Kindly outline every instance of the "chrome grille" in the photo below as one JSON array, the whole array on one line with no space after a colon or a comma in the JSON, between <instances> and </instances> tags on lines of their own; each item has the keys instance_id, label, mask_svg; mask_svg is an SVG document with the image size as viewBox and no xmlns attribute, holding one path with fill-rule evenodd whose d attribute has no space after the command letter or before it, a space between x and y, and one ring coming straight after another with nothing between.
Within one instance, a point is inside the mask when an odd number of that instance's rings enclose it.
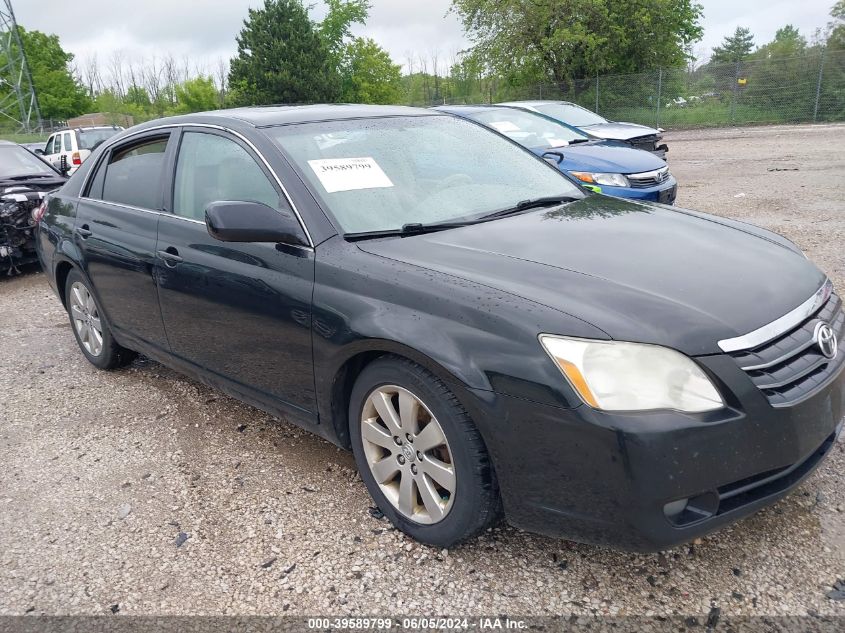
<instances>
[{"instance_id":1,"label":"chrome grille","mask_svg":"<svg viewBox=\"0 0 845 633\"><path fill-rule=\"evenodd\" d=\"M657 170L633 174L628 174L627 177L632 188L647 188L659 185L667 181L670 176L668 167L664 167Z\"/></svg>"},{"instance_id":2,"label":"chrome grille","mask_svg":"<svg viewBox=\"0 0 845 633\"><path fill-rule=\"evenodd\" d=\"M774 407L790 406L812 395L840 370L845 362L845 353L841 349L833 359L826 358L815 340L816 326L823 321L831 325L839 341L845 340L845 313L842 309L842 301L835 293L831 293L827 301L796 326L768 341L750 349L730 352L730 354Z\"/></svg>"}]
</instances>

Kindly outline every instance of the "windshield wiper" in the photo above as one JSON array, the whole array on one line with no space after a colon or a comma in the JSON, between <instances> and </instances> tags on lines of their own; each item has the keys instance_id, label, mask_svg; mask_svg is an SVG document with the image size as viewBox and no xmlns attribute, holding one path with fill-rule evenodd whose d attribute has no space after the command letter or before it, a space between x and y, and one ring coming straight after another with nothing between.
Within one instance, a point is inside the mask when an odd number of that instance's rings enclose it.
<instances>
[{"instance_id":1,"label":"windshield wiper","mask_svg":"<svg viewBox=\"0 0 845 633\"><path fill-rule=\"evenodd\" d=\"M15 181L22 180L28 180L34 178L57 178L60 176L57 174L30 174L28 175L24 175L4 177L0 177L0 180L11 180Z\"/></svg>"},{"instance_id":2,"label":"windshield wiper","mask_svg":"<svg viewBox=\"0 0 845 633\"><path fill-rule=\"evenodd\" d=\"M401 228L375 231L371 231L343 234L346 239L352 241L394 236L408 236L417 235L468 226L477 223L478 219L468 221L432 223L430 224L414 223L410 223L404 224Z\"/></svg>"},{"instance_id":3,"label":"windshield wiper","mask_svg":"<svg viewBox=\"0 0 845 633\"><path fill-rule=\"evenodd\" d=\"M478 219L482 221L508 216L531 209L557 205L564 203L576 201L580 197L566 196L550 196L546 197L540 197L533 199L524 200L511 207L505 208L482 216Z\"/></svg>"},{"instance_id":4,"label":"windshield wiper","mask_svg":"<svg viewBox=\"0 0 845 633\"><path fill-rule=\"evenodd\" d=\"M344 238L350 241L396 236L404 237L435 232L474 225L510 215L530 209L561 204L574 201L581 198L569 196L552 196L520 201L514 206L477 217L473 219L462 221L434 223L429 224L417 223L406 223L401 228L375 231L345 233Z\"/></svg>"}]
</instances>

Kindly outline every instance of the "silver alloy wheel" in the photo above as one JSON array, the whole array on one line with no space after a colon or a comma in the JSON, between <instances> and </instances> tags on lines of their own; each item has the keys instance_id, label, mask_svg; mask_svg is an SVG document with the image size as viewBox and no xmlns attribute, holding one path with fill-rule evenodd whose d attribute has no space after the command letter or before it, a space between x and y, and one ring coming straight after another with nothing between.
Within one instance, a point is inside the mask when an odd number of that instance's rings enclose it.
<instances>
[{"instance_id":1,"label":"silver alloy wheel","mask_svg":"<svg viewBox=\"0 0 845 633\"><path fill-rule=\"evenodd\" d=\"M70 310L75 329L84 348L89 354L96 357L101 354L103 347L102 325L95 301L88 289L81 282L74 282L71 287L70 298Z\"/></svg>"},{"instance_id":2,"label":"silver alloy wheel","mask_svg":"<svg viewBox=\"0 0 845 633\"><path fill-rule=\"evenodd\" d=\"M434 524L444 519L453 505L456 487L455 469L449 444L439 423L422 401L408 390L394 385L380 386L370 393L363 406L360 422L363 448L371 473L385 496L402 515L420 524Z\"/></svg>"}]
</instances>

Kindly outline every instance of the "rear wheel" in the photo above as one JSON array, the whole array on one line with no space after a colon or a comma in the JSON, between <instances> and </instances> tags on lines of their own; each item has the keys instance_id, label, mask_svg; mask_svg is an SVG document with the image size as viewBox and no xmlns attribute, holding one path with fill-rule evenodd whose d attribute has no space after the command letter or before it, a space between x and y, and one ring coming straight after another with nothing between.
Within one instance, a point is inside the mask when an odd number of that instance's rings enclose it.
<instances>
[{"instance_id":1,"label":"rear wheel","mask_svg":"<svg viewBox=\"0 0 845 633\"><path fill-rule=\"evenodd\" d=\"M76 270L71 270L67 276L65 290L67 309L74 334L81 351L92 364L102 369L116 368L130 363L138 354L117 344L114 340L105 318L84 277Z\"/></svg>"},{"instance_id":2,"label":"rear wheel","mask_svg":"<svg viewBox=\"0 0 845 633\"><path fill-rule=\"evenodd\" d=\"M352 392L349 415L353 450L360 473L370 493L383 513L399 528L421 542L447 547L471 536L490 525L500 515L500 505L497 482L485 447L480 435L458 400L442 381L415 363L394 357L384 357L367 366L358 378Z\"/></svg>"}]
</instances>

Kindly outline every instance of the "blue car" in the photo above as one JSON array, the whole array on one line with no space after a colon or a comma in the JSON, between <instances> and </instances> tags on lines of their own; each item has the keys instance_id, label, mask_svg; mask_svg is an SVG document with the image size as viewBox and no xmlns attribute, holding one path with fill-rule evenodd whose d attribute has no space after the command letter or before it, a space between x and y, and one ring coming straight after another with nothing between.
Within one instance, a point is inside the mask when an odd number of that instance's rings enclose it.
<instances>
[{"instance_id":1,"label":"blue car","mask_svg":"<svg viewBox=\"0 0 845 633\"><path fill-rule=\"evenodd\" d=\"M470 106L439 106L435 109L475 121L510 138L556 165L560 170L591 190L611 196L673 204L677 194L677 182L670 172L666 162L649 152L633 148L623 142L594 139L577 129L541 114L510 107L474 105Z\"/></svg>"}]
</instances>

